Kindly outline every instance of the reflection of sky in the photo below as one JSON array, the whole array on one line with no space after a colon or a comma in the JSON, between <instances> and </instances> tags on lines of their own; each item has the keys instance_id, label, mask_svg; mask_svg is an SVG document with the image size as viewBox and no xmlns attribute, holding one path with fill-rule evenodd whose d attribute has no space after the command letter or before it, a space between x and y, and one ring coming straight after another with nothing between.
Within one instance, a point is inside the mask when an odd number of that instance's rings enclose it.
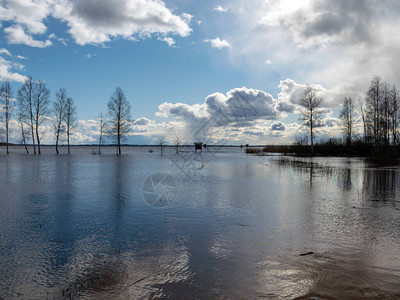
<instances>
[{"instance_id":1,"label":"reflection of sky","mask_svg":"<svg viewBox=\"0 0 400 300\"><path fill-rule=\"evenodd\" d=\"M4 196L0 202L0 256L1 281L0 297L9 298L68 294L77 295L129 295L134 298L153 296L189 296L194 294L209 298L223 296L233 298L272 295L291 298L311 292L315 294L325 290L333 295L339 291L349 291L349 285L398 292L398 286L392 284L400 266L397 260L400 247L398 170L366 167L362 161L343 159L314 159L314 163L291 164L287 162L279 164L266 157L256 157L230 152L211 157L193 180L173 173L169 159L140 149L134 149L135 153L119 157L111 155L95 156L86 154L69 156L17 156L0 162L5 173L0 175ZM177 184L178 195L166 209L158 209L147 205L140 194L145 177L157 172L168 172ZM309 250L316 254L302 257L297 256ZM348 283L339 280L345 273ZM328 283L338 290L326 289Z\"/></svg>"}]
</instances>

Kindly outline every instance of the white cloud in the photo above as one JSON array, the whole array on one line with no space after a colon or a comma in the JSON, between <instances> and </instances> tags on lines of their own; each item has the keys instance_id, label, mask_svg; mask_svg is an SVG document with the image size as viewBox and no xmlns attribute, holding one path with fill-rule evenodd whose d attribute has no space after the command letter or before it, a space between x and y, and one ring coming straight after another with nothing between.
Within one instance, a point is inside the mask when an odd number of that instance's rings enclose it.
<instances>
[{"instance_id":1,"label":"white cloud","mask_svg":"<svg viewBox=\"0 0 400 300\"><path fill-rule=\"evenodd\" d=\"M186 24L190 24L191 21L193 17L194 16L188 13L182 13L180 17L181 17L182 21L183 19Z\"/></svg>"},{"instance_id":2,"label":"white cloud","mask_svg":"<svg viewBox=\"0 0 400 300\"><path fill-rule=\"evenodd\" d=\"M169 47L174 47L175 43L175 40L173 38L169 37L160 37L157 39L163 41L167 43Z\"/></svg>"},{"instance_id":3,"label":"white cloud","mask_svg":"<svg viewBox=\"0 0 400 300\"><path fill-rule=\"evenodd\" d=\"M307 86L308 85L296 83L295 81L290 79L280 81L279 87L281 91L278 95L278 109L283 112L292 113L300 113L299 104L300 99L304 97L304 92ZM345 97L350 95L354 100L360 95L357 93L347 93L341 90L328 89L318 84L310 84L315 89L317 97L321 97L323 100L321 107L325 113L330 112L332 108L338 107L342 104Z\"/></svg>"},{"instance_id":4,"label":"white cloud","mask_svg":"<svg viewBox=\"0 0 400 300\"><path fill-rule=\"evenodd\" d=\"M6 49L2 48L1 50L0 48L0 81L9 81L24 82L26 78L25 76L13 71L13 69L15 69L22 70L25 66L18 62L16 62L11 53L11 52ZM23 57L18 55L14 57L18 58L16 59L20 59ZM8 58L4 58L5 55Z\"/></svg>"},{"instance_id":5,"label":"white cloud","mask_svg":"<svg viewBox=\"0 0 400 300\"><path fill-rule=\"evenodd\" d=\"M204 103L190 105L183 103L172 103L166 102L158 106L159 111L155 114L160 117L173 118L184 121L188 126L194 130L200 128L208 122L212 122L216 125L213 127L246 127L250 126L257 120L273 120L278 119L281 115L277 108L277 101L269 94L263 91L243 87L230 90L226 94L218 93L214 93L206 97Z\"/></svg>"},{"instance_id":6,"label":"white cloud","mask_svg":"<svg viewBox=\"0 0 400 300\"><path fill-rule=\"evenodd\" d=\"M7 49L3 48L1 48L0 51L0 55L3 54L8 55L6 56L11 56L11 54Z\"/></svg>"},{"instance_id":7,"label":"white cloud","mask_svg":"<svg viewBox=\"0 0 400 300\"><path fill-rule=\"evenodd\" d=\"M43 41L34 40L30 35L26 34L22 27L19 25L13 25L15 26L8 27L4 29L5 34L6 32L8 42L11 44L24 44L32 47L43 48L44 48L51 45L53 43L49 40Z\"/></svg>"},{"instance_id":8,"label":"white cloud","mask_svg":"<svg viewBox=\"0 0 400 300\"><path fill-rule=\"evenodd\" d=\"M0 6L0 21L7 21L15 23L20 25L27 29L29 33L34 34L42 34L46 32L46 27L43 21L45 20L50 13L51 7L50 5L52 1L38 0L34 1L30 0L11 0L7 1L1 1Z\"/></svg>"},{"instance_id":9,"label":"white cloud","mask_svg":"<svg viewBox=\"0 0 400 300\"><path fill-rule=\"evenodd\" d=\"M72 2L64 0L59 0L54 6L53 16L67 22L69 28L69 32L77 44L100 44L108 42L114 38L120 37L128 39L134 38L136 34L139 38L149 37L152 33L173 34L184 37L190 34L192 30L189 26L191 15L187 14L180 16L175 15L165 6L164 2L157 0L113 0L100 2L96 0L91 0Z\"/></svg>"},{"instance_id":10,"label":"white cloud","mask_svg":"<svg viewBox=\"0 0 400 300\"><path fill-rule=\"evenodd\" d=\"M88 59L92 59L91 58L96 56L96 54L91 54L89 53L84 56Z\"/></svg>"},{"instance_id":11,"label":"white cloud","mask_svg":"<svg viewBox=\"0 0 400 300\"><path fill-rule=\"evenodd\" d=\"M283 121L289 113L293 114L291 120L299 118L300 110L298 103L303 96L306 85L299 84L289 78L280 82L281 91L278 96L278 100L274 99L268 92L243 87L230 90L226 94L216 93L207 96L204 103L198 104L175 103L165 102L159 106L156 115L160 117L168 118L168 122L162 125L170 124L169 130L177 131L174 122L179 122L180 129L186 140L194 140L200 136L206 139L212 138L212 143L217 143L225 139L231 144L250 143L257 144L278 143L292 143L297 135L305 135L308 128L296 121L288 122ZM324 114L319 123L317 131L319 137L328 136L337 137L341 135L339 119L333 116L333 112L329 107L337 106L341 95L328 90L319 85L312 85L317 91L317 95L325 99L323 110ZM154 129L159 127L159 123L146 119L137 122L147 124ZM147 131L147 125L140 126L140 131L150 135L152 131ZM167 136L172 133L165 131Z\"/></svg>"},{"instance_id":12,"label":"white cloud","mask_svg":"<svg viewBox=\"0 0 400 300\"><path fill-rule=\"evenodd\" d=\"M221 13L229 11L228 10L228 8L225 8L220 5L218 5L213 9Z\"/></svg>"},{"instance_id":13,"label":"white cloud","mask_svg":"<svg viewBox=\"0 0 400 300\"><path fill-rule=\"evenodd\" d=\"M49 16L67 23L68 30L75 42L80 45L91 44L102 44L117 38L133 39L137 38L147 38L154 34L171 34L185 37L189 35L192 30L189 25L193 16L187 13L183 13L179 16L175 14L165 6L164 2L160 0L110 0L106 1L92 0L79 1L59 0L9 0L0 2L0 21L12 22L12 25L4 29L10 43L19 43L35 47L45 47L51 45L51 40L57 38L53 33L48 36L49 40L43 41L36 41L31 35L43 34L47 31L46 20ZM65 45L66 41L64 38L57 39Z\"/></svg>"},{"instance_id":14,"label":"white cloud","mask_svg":"<svg viewBox=\"0 0 400 300\"><path fill-rule=\"evenodd\" d=\"M290 77L298 82L307 83L319 83L329 89L346 93L356 93L365 92L373 75L379 75L389 82L400 83L400 63L397 57L400 50L400 37L397 32L400 25L400 2L393 0L381 1L378 8L375 1L368 0L362 1L301 0L297 1L283 0L259 1L246 1L232 0L229 5L231 13L236 25L222 33L236 46L231 49L229 58L238 66L245 66L244 71L279 72L283 78ZM265 69L264 58L267 50L269 60L273 62L274 69Z\"/></svg>"},{"instance_id":15,"label":"white cloud","mask_svg":"<svg viewBox=\"0 0 400 300\"><path fill-rule=\"evenodd\" d=\"M203 42L210 43L213 48L221 49L225 47L231 47L231 44L227 41L223 39L222 41L219 37L218 37L214 39L210 39L208 38L203 40Z\"/></svg>"},{"instance_id":16,"label":"white cloud","mask_svg":"<svg viewBox=\"0 0 400 300\"><path fill-rule=\"evenodd\" d=\"M67 42L68 40L64 38L58 37L53 33L52 33L47 37L51 40L55 40L58 41L65 46L67 46Z\"/></svg>"},{"instance_id":17,"label":"white cloud","mask_svg":"<svg viewBox=\"0 0 400 300\"><path fill-rule=\"evenodd\" d=\"M356 2L342 1L316 0L308 1L296 1L296 3L285 1L278 1L258 23L273 27L282 26L290 30L296 43L301 47L322 46L333 43L343 43L347 44L362 43L370 43L374 38L374 29L369 27L376 21L375 18L380 16L381 12L377 10L373 2L369 1ZM391 7L390 1L383 2L383 9Z\"/></svg>"},{"instance_id":18,"label":"white cloud","mask_svg":"<svg viewBox=\"0 0 400 300\"><path fill-rule=\"evenodd\" d=\"M139 118L133 122L133 125L137 125L141 126L143 125L147 125L151 123L151 120L148 119L144 117L140 117L142 118Z\"/></svg>"}]
</instances>

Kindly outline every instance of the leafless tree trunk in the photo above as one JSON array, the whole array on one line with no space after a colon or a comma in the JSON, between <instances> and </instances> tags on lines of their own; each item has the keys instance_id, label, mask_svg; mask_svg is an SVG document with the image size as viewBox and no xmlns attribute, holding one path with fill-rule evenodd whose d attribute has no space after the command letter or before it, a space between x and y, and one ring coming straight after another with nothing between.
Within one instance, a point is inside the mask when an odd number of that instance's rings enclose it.
<instances>
[{"instance_id":1,"label":"leafless tree trunk","mask_svg":"<svg viewBox=\"0 0 400 300\"><path fill-rule=\"evenodd\" d=\"M166 143L164 138L162 137L158 139L158 145L160 148L160 153L162 157L165 150L165 145Z\"/></svg>"},{"instance_id":2,"label":"leafless tree trunk","mask_svg":"<svg viewBox=\"0 0 400 300\"><path fill-rule=\"evenodd\" d=\"M108 113L110 117L110 135L114 137L116 141L117 149L117 154L121 154L121 142L126 138L126 134L129 133L130 129L131 118L130 113L131 107L124 94L121 88L117 87L115 91L112 95L107 105L108 107Z\"/></svg>"},{"instance_id":3,"label":"leafless tree trunk","mask_svg":"<svg viewBox=\"0 0 400 300\"><path fill-rule=\"evenodd\" d=\"M98 154L101 155L101 148L103 141L103 135L105 131L107 124L107 122L104 116L103 117L103 113L100 113L97 119L97 122L99 130L99 141L98 150Z\"/></svg>"},{"instance_id":4,"label":"leafless tree trunk","mask_svg":"<svg viewBox=\"0 0 400 300\"><path fill-rule=\"evenodd\" d=\"M68 154L70 154L70 141L71 131L73 131L77 126L77 110L72 99L73 98L68 98L66 102L65 113L64 118L66 129L67 136Z\"/></svg>"},{"instance_id":5,"label":"leafless tree trunk","mask_svg":"<svg viewBox=\"0 0 400 300\"><path fill-rule=\"evenodd\" d=\"M27 117L29 120L29 125L31 133L33 150L35 155L36 153L35 139L34 130L34 101L33 97L34 89L34 83L31 77L28 77L22 87L19 89L18 94L18 99L20 110L23 110L23 115Z\"/></svg>"},{"instance_id":6,"label":"leafless tree trunk","mask_svg":"<svg viewBox=\"0 0 400 300\"><path fill-rule=\"evenodd\" d=\"M368 127L367 114L365 104L365 103L360 96L358 102L359 108L358 112L361 118L363 125L363 135L364 143L367 143L368 141Z\"/></svg>"},{"instance_id":7,"label":"leafless tree trunk","mask_svg":"<svg viewBox=\"0 0 400 300\"><path fill-rule=\"evenodd\" d=\"M60 135L62 131L62 124L63 124L67 100L68 99L66 89L62 88L60 90L56 92L56 98L54 103L53 104L54 118L55 116L53 127L54 125L54 130L56 138L56 153L59 154L59 152L58 148Z\"/></svg>"},{"instance_id":8,"label":"leafless tree trunk","mask_svg":"<svg viewBox=\"0 0 400 300\"><path fill-rule=\"evenodd\" d=\"M376 146L381 143L382 139L380 135L381 123L381 106L383 96L382 93L382 80L378 77L374 77L370 85L369 89L367 93L366 101L367 107L367 116L370 121L372 125L373 133L373 137L372 137L374 145Z\"/></svg>"},{"instance_id":9,"label":"leafless tree trunk","mask_svg":"<svg viewBox=\"0 0 400 300\"><path fill-rule=\"evenodd\" d=\"M25 124L29 124L27 112L28 114L28 112L25 105L26 104L24 101L20 101L20 99L18 99L17 104L17 109L18 107L17 113L17 117L21 130L21 134L23 145L28 155L29 151L27 147L27 143L26 142L29 137L30 133L29 126L25 127Z\"/></svg>"},{"instance_id":10,"label":"leafless tree trunk","mask_svg":"<svg viewBox=\"0 0 400 300\"><path fill-rule=\"evenodd\" d=\"M18 119L19 125L20 123L21 133L22 141L27 154L29 154L29 151L26 144L26 139L28 138L29 134L29 129L26 129L24 126L25 122L23 117L22 114L21 115L19 111Z\"/></svg>"},{"instance_id":11,"label":"leafless tree trunk","mask_svg":"<svg viewBox=\"0 0 400 300\"><path fill-rule=\"evenodd\" d=\"M1 97L3 109L5 125L6 143L6 151L8 155L9 153L9 127L12 114L13 111L15 107L15 103L13 97L13 92L11 86L9 82L6 82L2 84L1 89Z\"/></svg>"},{"instance_id":12,"label":"leafless tree trunk","mask_svg":"<svg viewBox=\"0 0 400 300\"><path fill-rule=\"evenodd\" d=\"M320 108L323 102L323 98L317 97L315 88L308 85L304 92L304 97L300 99L300 106L303 107L303 110L301 118L305 123L306 126L310 128L311 150L311 154L314 155L314 128L316 127L316 123L321 117L321 113Z\"/></svg>"},{"instance_id":13,"label":"leafless tree trunk","mask_svg":"<svg viewBox=\"0 0 400 300\"><path fill-rule=\"evenodd\" d=\"M176 135L173 139L173 143L175 147L176 151L176 154L179 154L179 147L182 145L183 141L182 137L180 135Z\"/></svg>"},{"instance_id":14,"label":"leafless tree trunk","mask_svg":"<svg viewBox=\"0 0 400 300\"><path fill-rule=\"evenodd\" d=\"M382 105L380 113L381 117L381 125L383 140L384 145L387 146L389 145L390 141L391 118L390 117L390 88L389 86L385 81L382 85Z\"/></svg>"},{"instance_id":15,"label":"leafless tree trunk","mask_svg":"<svg viewBox=\"0 0 400 300\"><path fill-rule=\"evenodd\" d=\"M400 105L399 93L395 85L392 88L390 98L391 98L390 103L391 122L392 140L392 144L397 146L398 142L398 133L397 133L399 125L398 117Z\"/></svg>"},{"instance_id":16,"label":"leafless tree trunk","mask_svg":"<svg viewBox=\"0 0 400 300\"><path fill-rule=\"evenodd\" d=\"M43 81L39 81L34 84L33 94L34 110L34 115L35 127L36 139L38 147L38 154L41 154L40 133L40 127L46 120L49 113L49 106L50 102L49 100L50 92Z\"/></svg>"},{"instance_id":17,"label":"leafless tree trunk","mask_svg":"<svg viewBox=\"0 0 400 300\"><path fill-rule=\"evenodd\" d=\"M342 129L345 133L346 141L347 146L351 146L353 132L354 122L354 105L351 97L345 97L343 107L340 113L340 117L342 125Z\"/></svg>"}]
</instances>

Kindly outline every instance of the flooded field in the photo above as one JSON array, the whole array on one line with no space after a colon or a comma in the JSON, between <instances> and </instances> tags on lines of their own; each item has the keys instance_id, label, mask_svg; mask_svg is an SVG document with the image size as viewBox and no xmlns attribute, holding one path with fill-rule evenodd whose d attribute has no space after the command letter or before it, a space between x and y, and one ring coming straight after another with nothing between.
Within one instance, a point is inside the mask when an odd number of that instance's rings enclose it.
<instances>
[{"instance_id":1,"label":"flooded field","mask_svg":"<svg viewBox=\"0 0 400 300\"><path fill-rule=\"evenodd\" d=\"M400 169L396 167L379 167L371 165L360 158L326 158L298 159L276 156L262 157L247 155L239 148L212 149L196 156L189 150L178 155L169 147L161 158L158 148L135 147L123 148L123 156L116 156L114 148L104 148L102 156L96 155L96 147L73 147L71 155L54 155L54 148L45 148L44 153L36 156L23 154L23 149L11 149L12 155L0 155L0 299L148 299L152 298L193 299L400 299Z\"/></svg>"}]
</instances>

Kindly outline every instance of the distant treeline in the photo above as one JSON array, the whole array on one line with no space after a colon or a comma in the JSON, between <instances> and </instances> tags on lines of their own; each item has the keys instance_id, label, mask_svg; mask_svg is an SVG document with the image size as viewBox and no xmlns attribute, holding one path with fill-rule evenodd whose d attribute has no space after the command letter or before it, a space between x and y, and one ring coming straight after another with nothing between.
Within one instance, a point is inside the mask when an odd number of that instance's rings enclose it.
<instances>
[{"instance_id":1,"label":"distant treeline","mask_svg":"<svg viewBox=\"0 0 400 300\"><path fill-rule=\"evenodd\" d=\"M362 155L366 156L373 155L380 155L399 156L399 121L400 95L398 90L395 85L388 84L378 77L374 77L371 82L365 96L358 98L356 103L352 97L345 97L343 101L343 106L340 112L340 125L343 135L343 139L335 137L329 137L314 146L315 134L315 128L319 127L321 123L322 111L321 107L324 99L316 96L316 91L313 87L307 86L304 93L304 97L300 100L300 106L303 108L302 115L303 124L309 129L309 135L305 137L297 139L293 146L281 148L282 152L290 152L299 154L340 155ZM362 132L357 132L357 127L362 127Z\"/></svg>"}]
</instances>

